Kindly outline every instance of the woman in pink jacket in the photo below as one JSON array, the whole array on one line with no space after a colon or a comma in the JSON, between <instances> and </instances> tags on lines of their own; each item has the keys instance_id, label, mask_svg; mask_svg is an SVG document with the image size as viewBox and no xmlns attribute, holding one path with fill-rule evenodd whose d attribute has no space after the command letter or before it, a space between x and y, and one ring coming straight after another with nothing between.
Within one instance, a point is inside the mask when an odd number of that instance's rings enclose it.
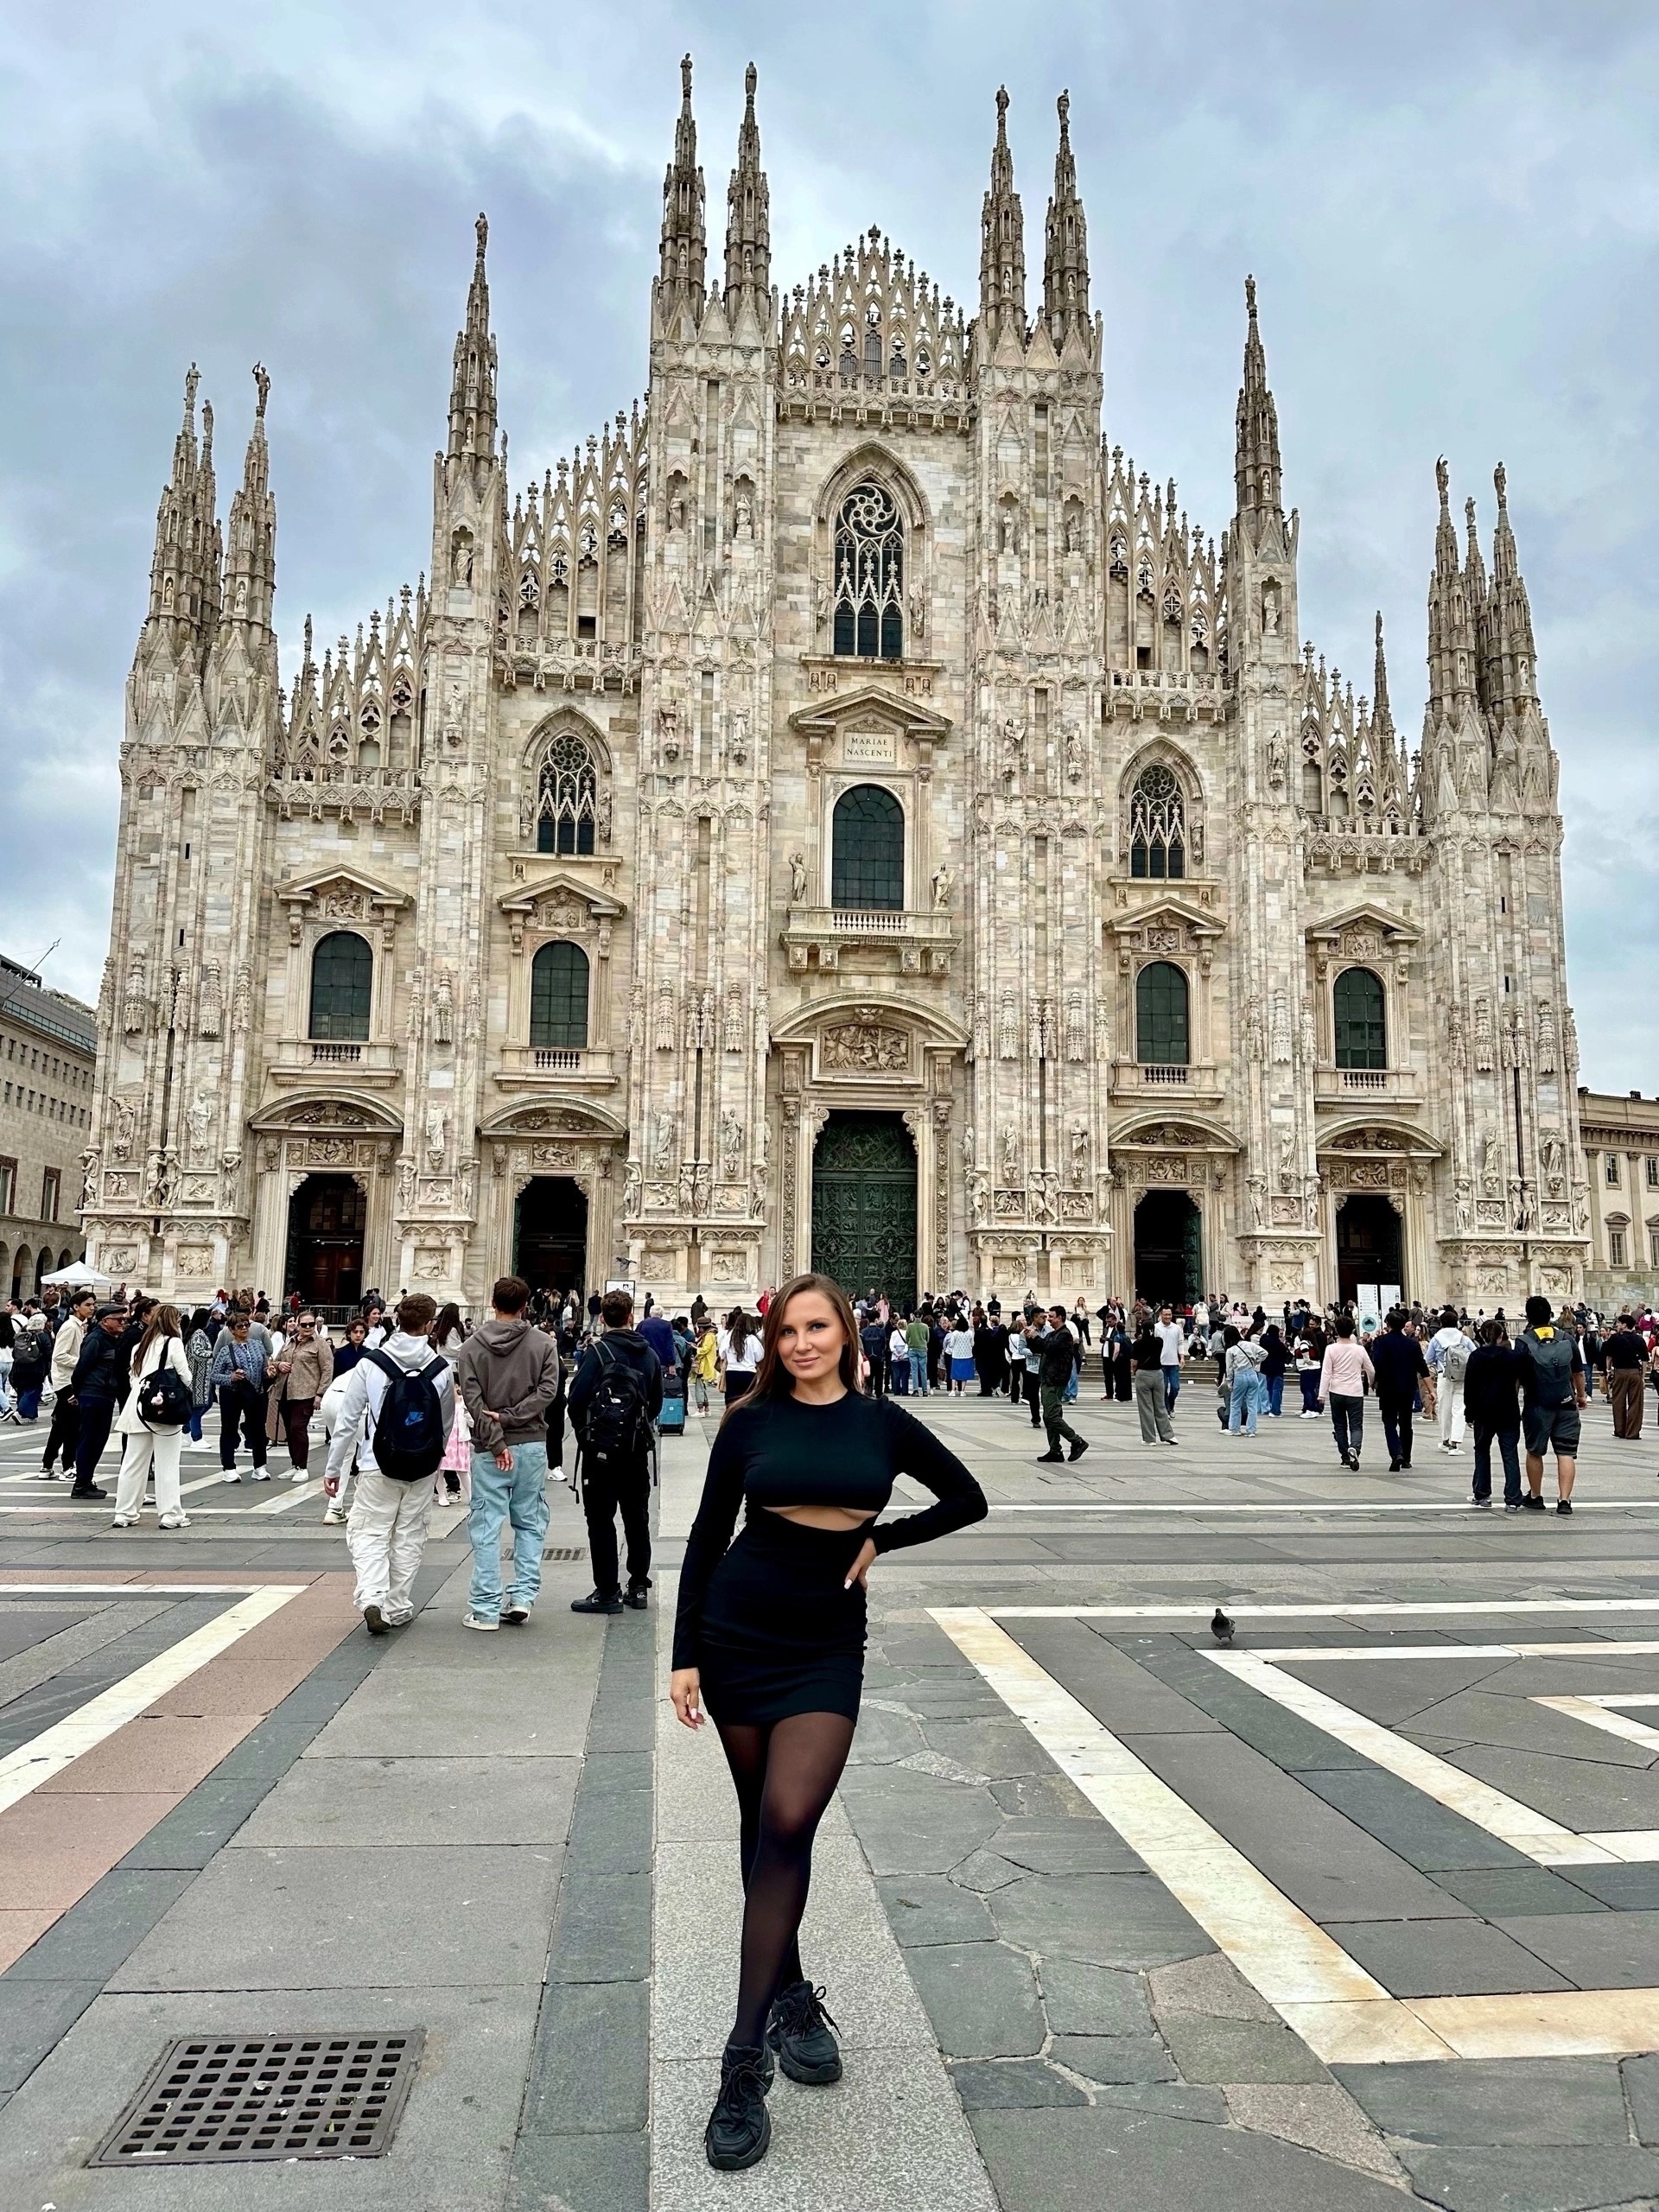
<instances>
[{"instance_id":1,"label":"woman in pink jacket","mask_svg":"<svg viewBox=\"0 0 1659 2212\"><path fill-rule=\"evenodd\" d=\"M1353 1317L1345 1312L1335 1322L1336 1335L1325 1351L1320 1373L1319 1393L1321 1405L1329 1404L1339 1456L1344 1465L1356 1471L1359 1471L1364 1390L1375 1382L1375 1370L1367 1351L1355 1339Z\"/></svg>"}]
</instances>

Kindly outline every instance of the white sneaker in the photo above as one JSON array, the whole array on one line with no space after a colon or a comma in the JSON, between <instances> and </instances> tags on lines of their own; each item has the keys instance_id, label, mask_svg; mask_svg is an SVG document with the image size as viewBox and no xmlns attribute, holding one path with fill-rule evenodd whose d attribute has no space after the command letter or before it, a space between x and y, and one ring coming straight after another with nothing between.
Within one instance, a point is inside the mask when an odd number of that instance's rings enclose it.
<instances>
[{"instance_id":1,"label":"white sneaker","mask_svg":"<svg viewBox=\"0 0 1659 2212\"><path fill-rule=\"evenodd\" d=\"M242 1478L238 1471L232 1469L222 1473L220 1479L221 1483L228 1484L239 1484Z\"/></svg>"},{"instance_id":2,"label":"white sneaker","mask_svg":"<svg viewBox=\"0 0 1659 2212\"><path fill-rule=\"evenodd\" d=\"M346 1517L332 1504L323 1516L323 1525L340 1525Z\"/></svg>"},{"instance_id":3,"label":"white sneaker","mask_svg":"<svg viewBox=\"0 0 1659 2212\"><path fill-rule=\"evenodd\" d=\"M251 1480L257 1483L268 1482L271 1479L268 1467L260 1465L251 1471Z\"/></svg>"},{"instance_id":4,"label":"white sneaker","mask_svg":"<svg viewBox=\"0 0 1659 2212\"><path fill-rule=\"evenodd\" d=\"M289 1480L295 1484L302 1484L308 1482L309 1478L308 1471L296 1468L291 1471Z\"/></svg>"},{"instance_id":5,"label":"white sneaker","mask_svg":"<svg viewBox=\"0 0 1659 2212\"><path fill-rule=\"evenodd\" d=\"M161 1518L158 1523L159 1528L164 1530L177 1530L189 1528L191 1523L188 1516L182 1512Z\"/></svg>"},{"instance_id":6,"label":"white sneaker","mask_svg":"<svg viewBox=\"0 0 1659 2212\"><path fill-rule=\"evenodd\" d=\"M118 1513L112 1518L111 1525L118 1529L124 1529L137 1524L140 1516L137 1515L124 1515Z\"/></svg>"}]
</instances>

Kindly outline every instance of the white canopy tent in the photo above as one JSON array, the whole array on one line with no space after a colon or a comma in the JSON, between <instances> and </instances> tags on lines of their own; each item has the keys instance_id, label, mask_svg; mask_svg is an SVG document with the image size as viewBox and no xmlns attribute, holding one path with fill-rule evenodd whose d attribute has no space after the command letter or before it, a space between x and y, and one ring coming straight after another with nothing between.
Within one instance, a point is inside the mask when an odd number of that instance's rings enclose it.
<instances>
[{"instance_id":1,"label":"white canopy tent","mask_svg":"<svg viewBox=\"0 0 1659 2212\"><path fill-rule=\"evenodd\" d=\"M116 1279L94 1269L83 1260L73 1262L67 1267L43 1275L41 1280L43 1286L84 1287L114 1287Z\"/></svg>"}]
</instances>

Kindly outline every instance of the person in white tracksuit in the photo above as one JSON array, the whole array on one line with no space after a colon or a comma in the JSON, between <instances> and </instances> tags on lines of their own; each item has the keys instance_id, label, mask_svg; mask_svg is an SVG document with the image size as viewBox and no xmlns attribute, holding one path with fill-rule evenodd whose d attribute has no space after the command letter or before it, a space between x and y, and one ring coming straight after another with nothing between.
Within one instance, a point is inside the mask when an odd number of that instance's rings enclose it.
<instances>
[{"instance_id":1,"label":"person in white tracksuit","mask_svg":"<svg viewBox=\"0 0 1659 2212\"><path fill-rule=\"evenodd\" d=\"M1427 1363L1435 1382L1437 1414L1441 1450L1452 1452L1459 1448L1465 1430L1464 1386L1468 1359L1477 1347L1459 1325L1457 1310L1449 1306L1442 1310L1441 1325L1426 1347Z\"/></svg>"},{"instance_id":2,"label":"person in white tracksuit","mask_svg":"<svg viewBox=\"0 0 1659 2212\"><path fill-rule=\"evenodd\" d=\"M169 1365L189 1393L192 1382L189 1361L182 1343L181 1314L176 1307L164 1304L156 1307L130 1361L131 1384L112 1430L124 1440L118 1475L113 1525L121 1529L139 1522L147 1483L153 1472L159 1526L164 1529L181 1529L190 1525L181 1503L180 1468L186 1425L149 1428L137 1408L142 1382L163 1364Z\"/></svg>"},{"instance_id":3,"label":"person in white tracksuit","mask_svg":"<svg viewBox=\"0 0 1659 2212\"><path fill-rule=\"evenodd\" d=\"M380 1471L373 1455L374 1430L389 1380L376 1363L363 1359L350 1370L329 1448L327 1474L342 1482L355 1454L356 1488L347 1522L347 1540L356 1576L354 1601L372 1634L405 1624L413 1618L412 1587L424 1550L434 1498L432 1480L395 1481ZM396 1313L397 1327L379 1349L410 1372L419 1372L434 1363L429 1335L436 1317L435 1301L423 1293L402 1299ZM445 1363L434 1380L442 1408L446 1440L454 1421L454 1369Z\"/></svg>"}]
</instances>

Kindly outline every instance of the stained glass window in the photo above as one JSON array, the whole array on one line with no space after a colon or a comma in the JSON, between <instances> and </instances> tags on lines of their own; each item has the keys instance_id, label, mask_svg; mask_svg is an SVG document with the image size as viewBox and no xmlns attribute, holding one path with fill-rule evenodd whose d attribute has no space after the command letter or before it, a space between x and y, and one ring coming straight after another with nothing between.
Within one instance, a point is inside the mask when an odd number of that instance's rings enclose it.
<instances>
[{"instance_id":1,"label":"stained glass window","mask_svg":"<svg viewBox=\"0 0 1659 2212\"><path fill-rule=\"evenodd\" d=\"M543 944L535 955L531 969L530 1042L532 1047L583 1048L588 1041L589 966L584 950L572 943L556 941Z\"/></svg>"},{"instance_id":2,"label":"stained glass window","mask_svg":"<svg viewBox=\"0 0 1659 2212\"><path fill-rule=\"evenodd\" d=\"M544 755L538 776L537 803L537 850L545 853L590 855L594 849L596 778L592 754L582 739L570 731L555 737Z\"/></svg>"},{"instance_id":3,"label":"stained glass window","mask_svg":"<svg viewBox=\"0 0 1659 2212\"><path fill-rule=\"evenodd\" d=\"M900 659L903 654L903 529L895 504L883 486L868 482L855 488L843 502L836 524L835 551L835 600L833 650L836 655Z\"/></svg>"},{"instance_id":4,"label":"stained glass window","mask_svg":"<svg viewBox=\"0 0 1659 2212\"><path fill-rule=\"evenodd\" d=\"M1387 1066L1384 988L1379 977L1368 968L1351 968L1337 977L1333 995L1335 1060L1338 1069L1384 1070Z\"/></svg>"},{"instance_id":5,"label":"stained glass window","mask_svg":"<svg viewBox=\"0 0 1659 2212\"><path fill-rule=\"evenodd\" d=\"M1185 847L1183 794L1178 779L1168 766L1154 762L1138 779L1131 793L1129 833L1131 876L1137 878L1179 880L1184 878Z\"/></svg>"},{"instance_id":6,"label":"stained glass window","mask_svg":"<svg viewBox=\"0 0 1659 2212\"><path fill-rule=\"evenodd\" d=\"M1189 1059L1189 988L1185 970L1170 962L1154 962L1141 969L1136 980L1136 1020L1137 1060L1145 1065L1185 1066Z\"/></svg>"},{"instance_id":7,"label":"stained glass window","mask_svg":"<svg viewBox=\"0 0 1659 2212\"><path fill-rule=\"evenodd\" d=\"M904 906L904 822L901 805L891 792L878 785L858 785L842 794L834 810L831 900L836 907L855 909L902 909Z\"/></svg>"},{"instance_id":8,"label":"stained glass window","mask_svg":"<svg viewBox=\"0 0 1659 2212\"><path fill-rule=\"evenodd\" d=\"M372 953L366 940L353 931L334 931L319 940L313 957L309 1015L309 1038L314 1040L365 1041L369 1039L372 978Z\"/></svg>"}]
</instances>

